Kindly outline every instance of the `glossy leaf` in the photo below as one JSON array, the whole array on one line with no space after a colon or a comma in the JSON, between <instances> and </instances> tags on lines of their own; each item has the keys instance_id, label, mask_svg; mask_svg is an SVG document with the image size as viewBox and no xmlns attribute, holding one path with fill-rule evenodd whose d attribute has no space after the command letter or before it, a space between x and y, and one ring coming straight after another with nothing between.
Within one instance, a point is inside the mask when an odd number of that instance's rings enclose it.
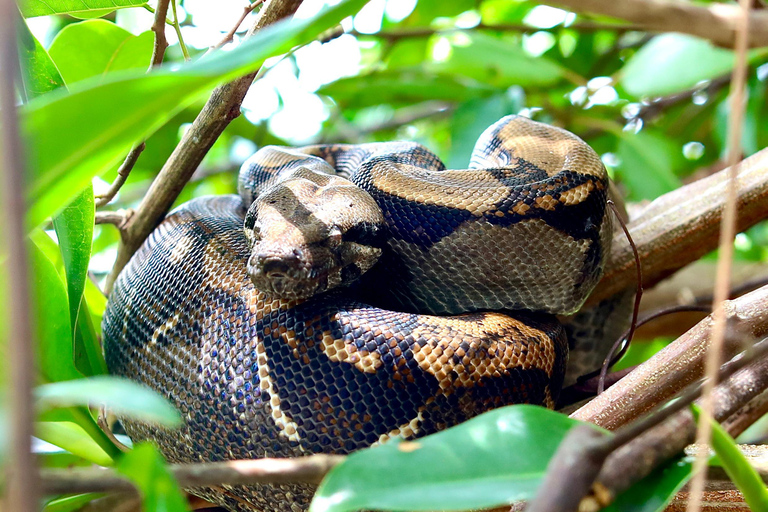
<instances>
[{"instance_id":1,"label":"glossy leaf","mask_svg":"<svg viewBox=\"0 0 768 512\"><path fill-rule=\"evenodd\" d=\"M687 482L691 476L692 464L684 458L672 461L658 468L645 478L634 484L631 488L619 495L612 504L601 510L605 512L662 512L675 495Z\"/></svg>"},{"instance_id":2,"label":"glossy leaf","mask_svg":"<svg viewBox=\"0 0 768 512\"><path fill-rule=\"evenodd\" d=\"M79 425L68 422L38 422L35 426L35 436L47 442L64 449L93 463L100 465L107 466L113 463L112 459Z\"/></svg>"},{"instance_id":3,"label":"glossy leaf","mask_svg":"<svg viewBox=\"0 0 768 512\"><path fill-rule=\"evenodd\" d=\"M768 489L756 470L741 452L733 439L718 422L711 420L711 446L728 476L742 493L750 510L763 512L768 511ZM693 403L692 408L698 421L701 421L701 409Z\"/></svg>"},{"instance_id":4,"label":"glossy leaf","mask_svg":"<svg viewBox=\"0 0 768 512\"><path fill-rule=\"evenodd\" d=\"M23 86L20 91L23 95L25 102L60 87L64 86L64 82L58 70L45 49L32 34L25 23L17 23L18 30L19 52L22 70L21 77Z\"/></svg>"},{"instance_id":5,"label":"glossy leaf","mask_svg":"<svg viewBox=\"0 0 768 512\"><path fill-rule=\"evenodd\" d=\"M147 4L147 1L133 0L22 0L18 3L22 13L26 17L32 17L59 14L86 14L93 11L110 11L119 8L142 6Z\"/></svg>"},{"instance_id":6,"label":"glossy leaf","mask_svg":"<svg viewBox=\"0 0 768 512\"><path fill-rule=\"evenodd\" d=\"M402 511L431 510L462 510L488 508L533 497L542 480L549 461L566 433L579 422L541 407L522 405L496 409L442 432L411 442L392 441L376 447L355 452L328 474L320 486L310 508L310 512L343 512L368 509Z\"/></svg>"},{"instance_id":7,"label":"glossy leaf","mask_svg":"<svg viewBox=\"0 0 768 512\"><path fill-rule=\"evenodd\" d=\"M152 444L140 444L124 455L119 462L116 468L118 472L129 478L138 488L142 495L143 505L142 509L148 512L179 512L188 510L186 501L177 483L169 471L162 456Z\"/></svg>"},{"instance_id":8,"label":"glossy leaf","mask_svg":"<svg viewBox=\"0 0 768 512\"><path fill-rule=\"evenodd\" d=\"M179 414L171 404L152 390L133 381L113 376L99 376L74 381L54 383L40 386L36 389L35 394L39 407L45 408L56 407L65 407L79 405L88 405L92 406L105 405L119 415L128 416L140 420L170 426L178 426L181 421Z\"/></svg>"},{"instance_id":9,"label":"glossy leaf","mask_svg":"<svg viewBox=\"0 0 768 512\"><path fill-rule=\"evenodd\" d=\"M711 79L729 72L733 68L734 56L732 51L716 47L706 40L687 35L674 33L656 36L629 59L621 71L621 83L626 91L637 97L666 95L692 88L701 81Z\"/></svg>"},{"instance_id":10,"label":"glossy leaf","mask_svg":"<svg viewBox=\"0 0 768 512\"><path fill-rule=\"evenodd\" d=\"M153 46L153 33L148 31L136 36L111 22L104 20L90 20L68 25L59 32L49 48L49 53L66 83L70 85L76 82L96 76L103 77L106 73L129 69L140 69L144 71L148 68L151 58Z\"/></svg>"},{"instance_id":11,"label":"glossy leaf","mask_svg":"<svg viewBox=\"0 0 768 512\"><path fill-rule=\"evenodd\" d=\"M268 57L282 53L297 45L305 43L358 9L366 0L346 0L310 20L290 21L269 26L230 51L220 51L176 70L166 67L148 75L138 70L117 73L97 84L93 79L75 84L69 94L49 94L32 101L21 110L22 130L29 150L27 156L32 171L28 197L32 206L28 214L28 225L36 226L65 205L87 185L92 177L100 174L119 162L136 141L146 138L179 111L218 84L255 70Z\"/></svg>"},{"instance_id":12,"label":"glossy leaf","mask_svg":"<svg viewBox=\"0 0 768 512\"><path fill-rule=\"evenodd\" d=\"M35 308L33 312L36 321L38 345L37 362L44 380L52 382L75 379L83 376L75 369L70 316L66 286L53 264L36 243L29 243Z\"/></svg>"}]
</instances>

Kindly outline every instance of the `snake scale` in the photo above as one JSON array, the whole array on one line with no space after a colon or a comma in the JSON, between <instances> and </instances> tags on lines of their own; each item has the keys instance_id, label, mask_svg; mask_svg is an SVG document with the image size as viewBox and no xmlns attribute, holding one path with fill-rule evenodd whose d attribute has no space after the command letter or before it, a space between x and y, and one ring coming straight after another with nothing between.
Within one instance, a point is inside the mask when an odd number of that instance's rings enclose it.
<instances>
[{"instance_id":1,"label":"snake scale","mask_svg":"<svg viewBox=\"0 0 768 512\"><path fill-rule=\"evenodd\" d=\"M125 420L124 426L133 440L154 439L171 462L217 461L242 458L295 456L319 452L344 453L395 437L417 437L438 431L495 407L521 402L553 406L564 378L569 341L555 315L577 312L601 275L613 230L606 205L608 178L597 154L570 132L511 115L489 127L478 140L468 170L447 170L436 156L418 144L404 142L260 149L241 169L238 196L199 198L178 207L158 226L118 278L104 317L104 349L110 372L142 382L172 400L186 422L178 431ZM201 488L192 491L232 510L305 510L313 489L300 485Z\"/></svg>"}]
</instances>

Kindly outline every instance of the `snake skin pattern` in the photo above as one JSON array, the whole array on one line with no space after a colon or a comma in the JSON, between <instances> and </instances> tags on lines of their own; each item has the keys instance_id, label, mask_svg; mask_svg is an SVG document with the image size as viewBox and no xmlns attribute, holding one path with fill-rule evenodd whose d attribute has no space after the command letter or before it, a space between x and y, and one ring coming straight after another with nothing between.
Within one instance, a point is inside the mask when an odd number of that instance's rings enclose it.
<instances>
[{"instance_id":1,"label":"snake skin pattern","mask_svg":"<svg viewBox=\"0 0 768 512\"><path fill-rule=\"evenodd\" d=\"M137 380L160 392L175 404L186 422L179 431L125 420L124 425L132 440L154 439L170 462L187 462L294 456L319 452L344 453L395 437L413 438L439 431L490 409L519 402L553 406L565 373L568 340L555 315L577 312L600 276L612 229L605 205L608 181L599 158L585 143L568 132L512 115L497 122L480 137L468 170L446 170L438 158L421 146L409 143L321 146L294 149L264 148L242 167L239 195L196 199L179 207L155 230L119 276L104 316L104 350L110 372ZM328 193L326 186L348 187L336 177L307 178L309 171L345 175L381 209L363 222L338 222L323 229L336 242L316 242L309 227L299 234L314 245L288 251L291 258L336 262L323 272L305 271L299 262L289 269L278 265L270 235L289 242L296 235L293 217L279 229L264 225L262 215L278 202L315 227L326 210L311 198ZM302 485L253 485L190 490L233 511L306 510L313 489ZM307 298L276 298L276 288L263 291L254 285L267 264L280 268L277 289L290 270L313 284ZM298 172L302 191L314 191L312 196L301 197L295 184L274 192L285 174ZM370 269L356 263L361 253L380 258ZM351 242L353 249L339 249L341 241Z\"/></svg>"}]
</instances>

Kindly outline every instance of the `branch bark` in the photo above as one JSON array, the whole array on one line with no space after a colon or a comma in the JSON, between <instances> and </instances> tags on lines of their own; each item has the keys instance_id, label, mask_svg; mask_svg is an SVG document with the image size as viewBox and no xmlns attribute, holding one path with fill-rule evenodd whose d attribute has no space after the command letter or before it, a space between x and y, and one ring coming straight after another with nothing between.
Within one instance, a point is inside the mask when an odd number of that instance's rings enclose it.
<instances>
[{"instance_id":1,"label":"branch bark","mask_svg":"<svg viewBox=\"0 0 768 512\"><path fill-rule=\"evenodd\" d=\"M240 106L257 72L255 72L234 81L216 88L159 173L134 214L125 226L124 236L119 247L116 262L106 284L106 290L109 294L117 276L146 238L162 219L211 147L231 121L240 115ZM302 0L270 0L260 11L258 17L248 33L249 36L263 27L290 16L296 11Z\"/></svg>"},{"instance_id":2,"label":"branch bark","mask_svg":"<svg viewBox=\"0 0 768 512\"><path fill-rule=\"evenodd\" d=\"M736 40L736 28L741 12L739 6L721 3L713 3L705 6L679 0L551 0L544 3L581 13L586 12L610 16L629 21L648 31L663 32L680 32L707 39L722 47L733 48ZM749 16L749 47L768 46L768 11L756 10Z\"/></svg>"}]
</instances>

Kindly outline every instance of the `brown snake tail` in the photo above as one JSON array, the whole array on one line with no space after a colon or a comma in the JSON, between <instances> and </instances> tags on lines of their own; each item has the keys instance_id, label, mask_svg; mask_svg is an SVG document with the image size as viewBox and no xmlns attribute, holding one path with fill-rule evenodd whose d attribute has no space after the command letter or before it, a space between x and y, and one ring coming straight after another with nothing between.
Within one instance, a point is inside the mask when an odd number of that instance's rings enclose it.
<instances>
[{"instance_id":1,"label":"brown snake tail","mask_svg":"<svg viewBox=\"0 0 768 512\"><path fill-rule=\"evenodd\" d=\"M428 435L495 407L519 402L552 406L561 385L567 359L567 341L562 327L552 314L576 311L600 276L611 231L604 204L608 180L596 155L582 141L563 131L511 116L500 121L480 137L470 170L447 171L436 157L420 146L404 143L351 146L313 146L290 151L267 147L241 170L241 195L196 199L178 208L155 230L119 277L104 317L104 346L109 371L143 382L172 400L186 421L179 432L127 421L124 426L133 439L154 439L171 462L184 462L298 455L319 452L344 453L392 438ZM312 490L299 486L254 486L194 491L233 510L300 510L306 507ZM362 228L347 216L355 209L334 207L344 220L323 225L329 207L297 194L304 189L320 195L348 197L333 190L348 184L306 175L307 167L350 175L351 181L373 198L381 212ZM328 263L321 274L331 291L306 299L280 299L257 289L252 278L255 271L280 276L281 287L290 276L280 254L285 253L298 270L302 259ZM355 266L370 243L382 258L349 289L335 269ZM262 221L280 206L289 225L273 228ZM300 179L277 189L280 173L298 171ZM290 251L272 244L277 239L297 241ZM294 271L302 279L317 282L312 271ZM318 229L335 240L328 242L315 235ZM264 193L273 202L255 206Z\"/></svg>"}]
</instances>

